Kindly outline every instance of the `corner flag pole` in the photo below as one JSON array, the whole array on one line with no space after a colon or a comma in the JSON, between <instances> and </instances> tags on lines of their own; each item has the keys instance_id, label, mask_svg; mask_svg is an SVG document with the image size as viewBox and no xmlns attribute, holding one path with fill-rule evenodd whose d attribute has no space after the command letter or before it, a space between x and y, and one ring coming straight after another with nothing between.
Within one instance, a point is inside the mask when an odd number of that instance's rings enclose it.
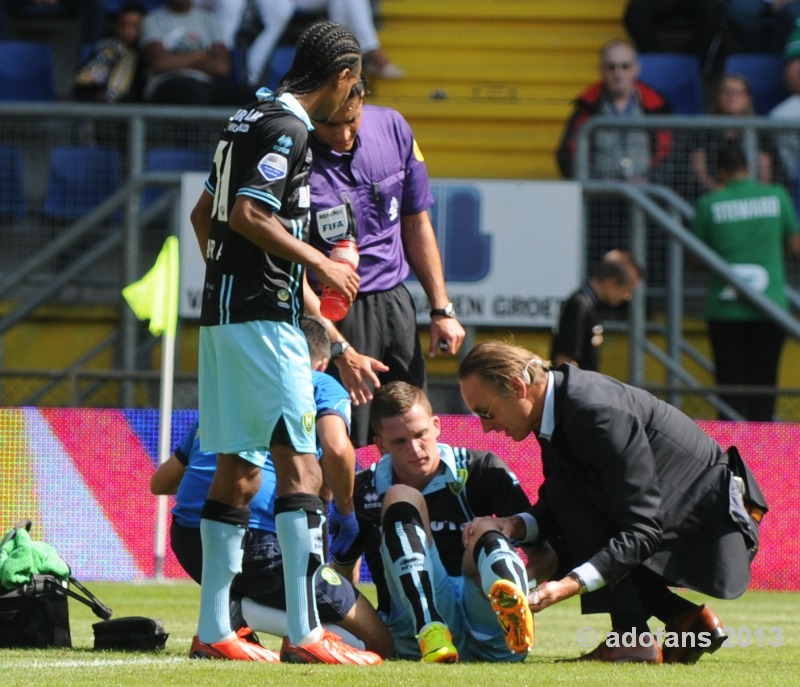
<instances>
[{"instance_id":1,"label":"corner flag pole","mask_svg":"<svg viewBox=\"0 0 800 687\"><path fill-rule=\"evenodd\" d=\"M171 426L171 420L173 400L175 333L164 333L162 343L161 378L159 416L159 446L158 457L160 466L170 458ZM155 542L155 579L159 581L163 579L166 550L166 543L169 497L162 494L157 497L158 503L157 508Z\"/></svg>"},{"instance_id":2,"label":"corner flag pole","mask_svg":"<svg viewBox=\"0 0 800 687\"><path fill-rule=\"evenodd\" d=\"M179 242L177 236L168 236L154 266L142 279L125 287L121 292L139 320L150 319L149 330L155 337L163 334L162 345L158 456L159 464L163 464L170 457L171 423L174 377L174 354L178 315L179 283ZM166 552L166 528L169 498L165 495L159 495L157 502L155 543L155 576L157 580L163 579L163 571Z\"/></svg>"}]
</instances>

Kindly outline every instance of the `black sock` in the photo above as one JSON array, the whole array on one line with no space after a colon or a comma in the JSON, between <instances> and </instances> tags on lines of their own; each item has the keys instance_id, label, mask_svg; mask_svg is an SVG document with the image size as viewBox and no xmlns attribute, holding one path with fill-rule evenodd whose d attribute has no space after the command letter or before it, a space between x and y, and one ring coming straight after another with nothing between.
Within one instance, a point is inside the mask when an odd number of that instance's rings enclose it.
<instances>
[{"instance_id":1,"label":"black sock","mask_svg":"<svg viewBox=\"0 0 800 687\"><path fill-rule=\"evenodd\" d=\"M640 596L647 617L654 616L665 623L674 617L683 613L697 608L697 605L679 596L670 590L668 580L640 565L632 574Z\"/></svg>"}]
</instances>

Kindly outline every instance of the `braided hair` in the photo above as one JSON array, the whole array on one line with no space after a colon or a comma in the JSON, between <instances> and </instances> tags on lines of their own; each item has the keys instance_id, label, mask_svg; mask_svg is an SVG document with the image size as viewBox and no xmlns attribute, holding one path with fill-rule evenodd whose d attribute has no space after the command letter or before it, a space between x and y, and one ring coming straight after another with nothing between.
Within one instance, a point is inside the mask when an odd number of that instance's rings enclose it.
<instances>
[{"instance_id":1,"label":"braided hair","mask_svg":"<svg viewBox=\"0 0 800 687\"><path fill-rule=\"evenodd\" d=\"M282 92L288 91L293 94L306 94L320 89L331 75L336 74L345 69L355 70L359 65L361 57L360 45L351 31L342 24L329 21L319 21L308 27L299 38L294 60L290 69L282 79L277 91Z\"/></svg>"}]
</instances>

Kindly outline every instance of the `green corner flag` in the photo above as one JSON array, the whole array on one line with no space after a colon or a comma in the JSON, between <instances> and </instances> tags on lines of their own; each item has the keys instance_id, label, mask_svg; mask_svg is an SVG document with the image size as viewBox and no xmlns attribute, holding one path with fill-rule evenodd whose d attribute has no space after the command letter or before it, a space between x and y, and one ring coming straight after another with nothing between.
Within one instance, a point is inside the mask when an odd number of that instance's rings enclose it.
<instances>
[{"instance_id":1,"label":"green corner flag","mask_svg":"<svg viewBox=\"0 0 800 687\"><path fill-rule=\"evenodd\" d=\"M121 293L139 320L150 319L149 330L156 337L164 333L174 336L177 329L179 285L179 242L177 236L168 236L154 265L141 280L126 286Z\"/></svg>"}]
</instances>

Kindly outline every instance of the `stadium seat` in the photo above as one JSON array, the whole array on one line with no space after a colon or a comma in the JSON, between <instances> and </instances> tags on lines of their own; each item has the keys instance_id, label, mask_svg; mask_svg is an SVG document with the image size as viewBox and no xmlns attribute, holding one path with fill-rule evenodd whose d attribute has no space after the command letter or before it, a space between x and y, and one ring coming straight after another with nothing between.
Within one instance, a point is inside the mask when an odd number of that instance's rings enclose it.
<instances>
[{"instance_id":1,"label":"stadium seat","mask_svg":"<svg viewBox=\"0 0 800 687\"><path fill-rule=\"evenodd\" d=\"M153 148L147 152L145 165L147 171L206 172L210 171L213 159L213 149L171 148ZM161 188L150 187L145 189L142 195L142 207L146 208L158 199L165 191Z\"/></svg>"},{"instance_id":2,"label":"stadium seat","mask_svg":"<svg viewBox=\"0 0 800 687\"><path fill-rule=\"evenodd\" d=\"M25 214L25 202L23 164L22 153L20 147L9 145L0 145L0 219L21 220Z\"/></svg>"},{"instance_id":3,"label":"stadium seat","mask_svg":"<svg viewBox=\"0 0 800 687\"><path fill-rule=\"evenodd\" d=\"M55 84L53 47L49 43L33 41L0 41L0 101L55 101Z\"/></svg>"},{"instance_id":4,"label":"stadium seat","mask_svg":"<svg viewBox=\"0 0 800 687\"><path fill-rule=\"evenodd\" d=\"M641 69L640 80L659 91L670 100L674 114L695 115L704 113L701 68L699 60L695 55L669 53L644 53L639 55Z\"/></svg>"},{"instance_id":5,"label":"stadium seat","mask_svg":"<svg viewBox=\"0 0 800 687\"><path fill-rule=\"evenodd\" d=\"M750 54L739 53L728 55L725 60L723 70L725 74L735 74L745 77L749 83L752 95L756 115L766 115L778 104L790 95L783 85L783 59L781 55L756 53Z\"/></svg>"},{"instance_id":6,"label":"stadium seat","mask_svg":"<svg viewBox=\"0 0 800 687\"><path fill-rule=\"evenodd\" d=\"M95 44L90 42L85 42L80 44L79 49L77 63L76 67L81 67L88 63L91 58L94 56Z\"/></svg>"},{"instance_id":7,"label":"stadium seat","mask_svg":"<svg viewBox=\"0 0 800 687\"><path fill-rule=\"evenodd\" d=\"M46 197L42 212L43 217L54 220L74 220L88 213L120 187L121 178L119 155L116 150L86 146L57 146L50 150Z\"/></svg>"},{"instance_id":8,"label":"stadium seat","mask_svg":"<svg viewBox=\"0 0 800 687\"><path fill-rule=\"evenodd\" d=\"M293 62L296 49L294 46L277 46L270 59L267 71L266 86L273 91L278 85L281 79L289 70Z\"/></svg>"},{"instance_id":9,"label":"stadium seat","mask_svg":"<svg viewBox=\"0 0 800 687\"><path fill-rule=\"evenodd\" d=\"M146 167L148 171L209 171L212 163L213 155L213 149L176 148L153 148L148 151L146 157Z\"/></svg>"},{"instance_id":10,"label":"stadium seat","mask_svg":"<svg viewBox=\"0 0 800 687\"><path fill-rule=\"evenodd\" d=\"M106 0L106 10L108 14L117 14L123 6L129 2L129 0ZM164 0L142 0L140 3L146 12L163 7L164 3Z\"/></svg>"},{"instance_id":11,"label":"stadium seat","mask_svg":"<svg viewBox=\"0 0 800 687\"><path fill-rule=\"evenodd\" d=\"M247 83L247 79L246 58L245 53L241 47L237 46L233 46L230 51L231 65L231 79L235 84L246 85Z\"/></svg>"}]
</instances>

